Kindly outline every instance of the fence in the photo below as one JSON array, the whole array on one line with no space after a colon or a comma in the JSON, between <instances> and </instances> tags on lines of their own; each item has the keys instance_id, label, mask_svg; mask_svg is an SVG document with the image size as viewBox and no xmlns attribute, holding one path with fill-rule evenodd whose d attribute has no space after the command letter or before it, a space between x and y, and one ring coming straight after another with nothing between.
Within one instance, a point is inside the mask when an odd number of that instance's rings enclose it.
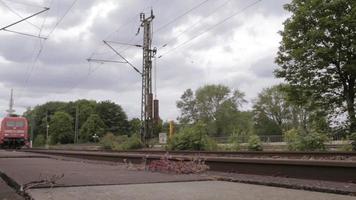
<instances>
[{"instance_id":1,"label":"fence","mask_svg":"<svg viewBox=\"0 0 356 200\"><path fill-rule=\"evenodd\" d=\"M265 143L269 143L284 142L283 135L259 135L260 140ZM213 137L213 139L219 143L231 143L233 142L230 137L229 137L223 136L225 137ZM238 136L235 138L237 142L242 143L247 143L249 138L249 136L247 135L240 135L242 136ZM346 136L338 135L333 135L329 137L330 142L331 141L339 141L347 139L344 137Z\"/></svg>"}]
</instances>

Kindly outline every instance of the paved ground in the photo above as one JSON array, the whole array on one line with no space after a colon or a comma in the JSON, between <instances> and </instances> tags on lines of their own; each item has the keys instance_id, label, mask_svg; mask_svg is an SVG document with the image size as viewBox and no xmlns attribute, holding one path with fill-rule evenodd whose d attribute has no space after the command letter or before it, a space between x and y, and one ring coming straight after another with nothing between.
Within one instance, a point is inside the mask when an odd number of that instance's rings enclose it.
<instances>
[{"instance_id":1,"label":"paved ground","mask_svg":"<svg viewBox=\"0 0 356 200\"><path fill-rule=\"evenodd\" d=\"M24 199L20 196L11 188L0 178L0 200L22 200Z\"/></svg>"},{"instance_id":2,"label":"paved ground","mask_svg":"<svg viewBox=\"0 0 356 200\"><path fill-rule=\"evenodd\" d=\"M173 200L182 199L241 199L246 200L273 199L309 200L330 199L347 200L352 199L356 200L356 197L298 190L231 182L223 181L211 181L216 180L216 176L223 176L236 179L242 178L226 174L216 174L210 172L203 175L176 175L150 172L138 170L134 167L115 163L96 161L85 161L78 159L65 159L57 156L51 157L34 154L6 151L0 151L0 173L4 173L19 185L23 185L32 181L48 180L55 176L59 176L63 174L63 178L57 180L54 188L49 188L48 185L38 185L26 191L36 200L62 200L81 199L89 200L103 199L107 200L128 199L138 199L142 200L161 199L169 199ZM4 183L0 181L0 200L20 200L21 198L10 188ZM262 179L257 177L247 177L250 179ZM9 197L4 195L15 195Z\"/></svg>"},{"instance_id":3,"label":"paved ground","mask_svg":"<svg viewBox=\"0 0 356 200\"><path fill-rule=\"evenodd\" d=\"M10 177L20 185L28 183L32 181L37 181L45 179L49 179L54 176L61 176L63 173L63 178L57 181L57 185L62 186L100 185L150 183L161 182L186 181L207 180L207 176L193 175L175 175L133 170L128 170L126 166L121 164L117 165L98 164L74 161L59 160L44 158L0 158L0 171Z\"/></svg>"},{"instance_id":4,"label":"paved ground","mask_svg":"<svg viewBox=\"0 0 356 200\"><path fill-rule=\"evenodd\" d=\"M338 195L314 192L279 188L264 186L259 186L247 184L216 181L205 181L201 182L190 182L168 183L144 184L125 185L115 186L103 186L81 187L64 188L42 189L38 189L30 190L31 196L38 200L45 200L49 199L54 200L95 200L99 199L112 200L116 199L125 200L155 200L159 199L170 200L218 200L216 199L226 200L280 200L355 200L356 197Z\"/></svg>"}]
</instances>

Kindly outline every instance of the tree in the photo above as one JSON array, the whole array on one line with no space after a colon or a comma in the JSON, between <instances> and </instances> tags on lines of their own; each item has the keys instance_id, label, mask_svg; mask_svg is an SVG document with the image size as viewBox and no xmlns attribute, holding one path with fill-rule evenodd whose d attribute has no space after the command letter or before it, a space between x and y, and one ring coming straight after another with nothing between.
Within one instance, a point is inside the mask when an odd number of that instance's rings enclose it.
<instances>
[{"instance_id":1,"label":"tree","mask_svg":"<svg viewBox=\"0 0 356 200\"><path fill-rule=\"evenodd\" d=\"M79 138L81 142L84 142L93 141L93 140L92 136L95 134L101 138L103 136L105 132L105 128L106 128L104 123L99 116L100 115L95 114L91 114L84 124L82 126L80 130L80 133Z\"/></svg>"},{"instance_id":2,"label":"tree","mask_svg":"<svg viewBox=\"0 0 356 200\"><path fill-rule=\"evenodd\" d=\"M198 120L196 103L194 94L192 90L191 89L187 89L183 94L181 97L181 100L177 101L176 106L177 104L177 108L179 108L181 112L181 116L177 119L181 122L180 123L186 124L193 123Z\"/></svg>"},{"instance_id":3,"label":"tree","mask_svg":"<svg viewBox=\"0 0 356 200\"><path fill-rule=\"evenodd\" d=\"M319 107L314 107L310 106L310 103L300 101L300 97L297 98L298 95L294 93L295 91L291 90L290 86L285 84L281 84L263 89L261 93L259 93L258 97L253 107L255 125L254 125L256 134L261 135L278 135L293 128L298 129L306 133L310 132L312 129L324 132L328 127L327 121L323 112L321 112Z\"/></svg>"},{"instance_id":4,"label":"tree","mask_svg":"<svg viewBox=\"0 0 356 200\"><path fill-rule=\"evenodd\" d=\"M319 0L294 0L289 4L285 4L285 9L293 14L284 23L284 30L280 33L283 37L276 60L279 67L275 72L275 75L280 78L284 78L291 86L297 90L303 90L304 99L308 99L315 104L320 104L332 114L337 114L334 110L342 109L348 113L350 133L356 130L355 102L356 82L356 46L355 42L356 34L356 1L352 0L331 0L327 1Z\"/></svg>"},{"instance_id":5,"label":"tree","mask_svg":"<svg viewBox=\"0 0 356 200\"><path fill-rule=\"evenodd\" d=\"M49 131L52 145L53 144L62 143L60 144L72 143L74 138L73 129L73 118L68 114L64 112L60 111L55 113L54 114L50 122Z\"/></svg>"},{"instance_id":6,"label":"tree","mask_svg":"<svg viewBox=\"0 0 356 200\"><path fill-rule=\"evenodd\" d=\"M177 101L177 106L181 112L181 116L178 118L181 124L193 124L201 121L207 125L209 131L209 135L219 136L223 135L227 135L232 133L235 126L236 126L235 121L236 122L235 118L238 117L239 109L245 101L243 98L244 94L237 89L232 91L227 86L221 85L206 85L196 90L194 94L190 88L186 90L181 97L181 100Z\"/></svg>"},{"instance_id":7,"label":"tree","mask_svg":"<svg viewBox=\"0 0 356 200\"><path fill-rule=\"evenodd\" d=\"M292 108L286 99L287 99L286 93L282 89L283 85L278 85L268 88L264 88L258 95L257 99L253 107L254 112L255 124L257 134L270 135L277 135L282 134L283 131L288 130L292 120Z\"/></svg>"},{"instance_id":8,"label":"tree","mask_svg":"<svg viewBox=\"0 0 356 200\"><path fill-rule=\"evenodd\" d=\"M129 121L129 132L130 134L128 135L139 134L140 134L141 126L141 120L138 118L134 118L130 120Z\"/></svg>"},{"instance_id":9,"label":"tree","mask_svg":"<svg viewBox=\"0 0 356 200\"><path fill-rule=\"evenodd\" d=\"M117 135L118 134L127 134L129 126L126 113L123 110L120 105L115 104L114 102L106 101L102 101L96 105L96 112L100 117L106 126L106 132L111 132Z\"/></svg>"}]
</instances>

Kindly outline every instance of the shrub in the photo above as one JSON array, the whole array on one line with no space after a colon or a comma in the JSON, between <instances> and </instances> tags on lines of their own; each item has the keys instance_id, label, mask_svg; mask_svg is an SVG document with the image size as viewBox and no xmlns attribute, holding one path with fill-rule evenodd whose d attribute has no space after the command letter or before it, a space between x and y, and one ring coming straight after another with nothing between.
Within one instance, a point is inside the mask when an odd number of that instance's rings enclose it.
<instances>
[{"instance_id":1,"label":"shrub","mask_svg":"<svg viewBox=\"0 0 356 200\"><path fill-rule=\"evenodd\" d=\"M138 149L143 147L143 145L141 141L139 136L136 134L135 134L130 137L126 136L127 135L115 136L115 135L111 133L107 133L100 141L100 143L104 149L121 150L127 150L134 149Z\"/></svg>"},{"instance_id":2,"label":"shrub","mask_svg":"<svg viewBox=\"0 0 356 200\"><path fill-rule=\"evenodd\" d=\"M284 134L284 141L286 142L288 150L292 151L296 151L298 150L299 142L300 142L299 139L299 133L297 129L292 129L288 131Z\"/></svg>"},{"instance_id":3,"label":"shrub","mask_svg":"<svg viewBox=\"0 0 356 200\"><path fill-rule=\"evenodd\" d=\"M114 149L114 148L117 143L117 139L113 133L108 133L102 137L100 141L100 145L105 149Z\"/></svg>"},{"instance_id":4,"label":"shrub","mask_svg":"<svg viewBox=\"0 0 356 200\"><path fill-rule=\"evenodd\" d=\"M352 151L356 151L356 133L352 133L350 136L350 140L353 141L351 143L352 147Z\"/></svg>"},{"instance_id":5,"label":"shrub","mask_svg":"<svg viewBox=\"0 0 356 200\"><path fill-rule=\"evenodd\" d=\"M194 125L187 127L182 128L177 134L175 134L168 144L168 149L173 150L214 150L218 147L217 146L216 142L208 136L207 131L206 125L203 123L199 122Z\"/></svg>"},{"instance_id":6,"label":"shrub","mask_svg":"<svg viewBox=\"0 0 356 200\"><path fill-rule=\"evenodd\" d=\"M234 133L233 134L229 136L229 144L230 142L229 146L226 147L226 150L233 151L239 151L240 149L240 138L238 134Z\"/></svg>"},{"instance_id":7,"label":"shrub","mask_svg":"<svg viewBox=\"0 0 356 200\"><path fill-rule=\"evenodd\" d=\"M44 146L46 142L45 139L44 135L37 135L34 141L33 146L37 147Z\"/></svg>"},{"instance_id":8,"label":"shrub","mask_svg":"<svg viewBox=\"0 0 356 200\"><path fill-rule=\"evenodd\" d=\"M299 146L298 150L303 151L325 151L326 149L326 147L324 143L327 142L328 139L326 135L321 133L315 132L314 131L310 133L305 135L301 135L299 138L300 142L299 141Z\"/></svg>"},{"instance_id":9,"label":"shrub","mask_svg":"<svg viewBox=\"0 0 356 200\"><path fill-rule=\"evenodd\" d=\"M257 135L252 135L249 137L248 144L248 150L253 151L261 151L263 150L262 143L260 139Z\"/></svg>"},{"instance_id":10,"label":"shrub","mask_svg":"<svg viewBox=\"0 0 356 200\"><path fill-rule=\"evenodd\" d=\"M135 134L130 137L126 137L127 139L123 142L117 146L116 145L115 149L120 150L125 150L138 149L143 147L144 146L138 134Z\"/></svg>"},{"instance_id":11,"label":"shrub","mask_svg":"<svg viewBox=\"0 0 356 200\"><path fill-rule=\"evenodd\" d=\"M311 133L305 134L301 134L299 130L295 129L291 129L284 134L284 139L287 144L289 150L294 151L325 151L326 147L324 143L327 142L328 138L325 134L314 131L309 132Z\"/></svg>"}]
</instances>

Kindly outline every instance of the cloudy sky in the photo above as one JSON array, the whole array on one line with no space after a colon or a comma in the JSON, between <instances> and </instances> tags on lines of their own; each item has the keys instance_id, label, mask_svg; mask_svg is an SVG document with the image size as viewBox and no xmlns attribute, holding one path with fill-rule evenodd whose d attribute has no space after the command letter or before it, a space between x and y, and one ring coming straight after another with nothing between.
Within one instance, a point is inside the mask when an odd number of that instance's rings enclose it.
<instances>
[{"instance_id":1,"label":"cloudy sky","mask_svg":"<svg viewBox=\"0 0 356 200\"><path fill-rule=\"evenodd\" d=\"M0 31L0 117L5 115L5 111L8 107L10 88L14 88L15 98L15 109L20 114L27 108L50 101L73 101L78 99L111 100L121 105L128 114L129 118L140 116L141 77L126 64L86 62L86 58L120 60L102 41L107 40L135 44L142 44L142 31L135 35L140 24L139 13L144 12L148 15L152 7L155 17L153 24L153 46L159 49L157 55L161 57L155 61L157 90L157 97L160 101L160 115L163 120L177 119L179 112L176 108L176 102L186 88L196 89L206 84L222 84L245 92L247 101L251 102L263 88L282 82L273 77L274 60L281 38L278 32L283 29L282 23L289 15L282 7L290 0L129 0L0 0L0 28L39 11L48 6L50 10L9 28L10 30L49 38L45 40L38 38ZM142 49L117 44L113 46L138 68L142 69ZM244 106L246 110L252 107L250 103Z\"/></svg>"}]
</instances>

